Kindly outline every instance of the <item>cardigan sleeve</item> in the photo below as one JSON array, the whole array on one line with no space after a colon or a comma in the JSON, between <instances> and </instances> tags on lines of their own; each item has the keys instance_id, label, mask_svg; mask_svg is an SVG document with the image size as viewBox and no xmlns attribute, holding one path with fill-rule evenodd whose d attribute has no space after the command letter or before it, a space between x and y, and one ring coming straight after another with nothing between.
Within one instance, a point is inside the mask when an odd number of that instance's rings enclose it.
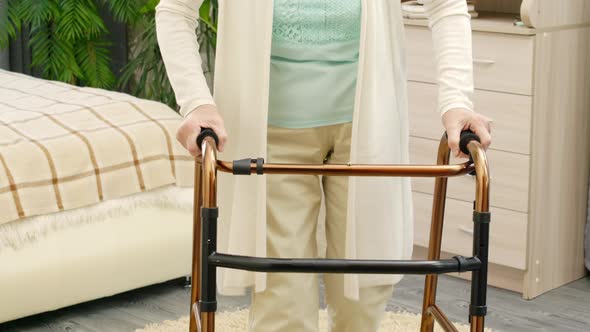
<instances>
[{"instance_id":1,"label":"cardigan sleeve","mask_svg":"<svg viewBox=\"0 0 590 332\"><path fill-rule=\"evenodd\" d=\"M203 73L202 65L196 33L196 29L198 25L199 10L202 0L161 0L156 9L156 25L158 42L167 73L176 96L177 102L180 107L180 113L185 117L198 106L209 104L215 104Z\"/></svg>"},{"instance_id":2,"label":"cardigan sleeve","mask_svg":"<svg viewBox=\"0 0 590 332\"><path fill-rule=\"evenodd\" d=\"M473 74L472 39L470 17L465 0L424 0L426 14L429 19L429 25L432 31L435 60L438 72L437 81L439 86L438 101L438 109L441 116L449 110L459 108L473 111L473 93L474 89Z\"/></svg>"}]
</instances>

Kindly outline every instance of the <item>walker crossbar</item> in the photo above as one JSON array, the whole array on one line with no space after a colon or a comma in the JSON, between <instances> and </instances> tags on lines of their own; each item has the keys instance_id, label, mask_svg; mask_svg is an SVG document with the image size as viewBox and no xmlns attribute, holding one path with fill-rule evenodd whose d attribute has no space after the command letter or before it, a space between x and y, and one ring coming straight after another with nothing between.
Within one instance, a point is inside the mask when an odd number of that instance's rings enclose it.
<instances>
[{"instance_id":1,"label":"walker crossbar","mask_svg":"<svg viewBox=\"0 0 590 332\"><path fill-rule=\"evenodd\" d=\"M208 259L209 264L214 266L260 272L305 273L330 273L353 274L412 274L416 275L439 274L455 272L464 272L478 270L481 266L481 261L475 257L466 258L461 256L457 256L451 259L441 260L361 260L329 259L291 259L265 258L212 253Z\"/></svg>"},{"instance_id":2,"label":"walker crossbar","mask_svg":"<svg viewBox=\"0 0 590 332\"><path fill-rule=\"evenodd\" d=\"M489 170L486 156L477 136L469 131L462 132L460 146L462 151L471 157L469 161L461 164L449 165L450 151L445 133L440 141L437 161L437 165L309 165L265 164L263 159L245 159L232 162L218 161L216 155L217 136L211 129L203 129L197 140L203 152L202 159L196 162L195 182L194 237L191 303L190 332L202 331L215 332L216 290L216 269L220 267L260 272L277 273L405 274L426 275L421 327L420 332L432 332L436 320L446 332L458 331L436 304L437 278L439 274L458 272L472 272L471 299L469 312L470 332L484 332L484 318L487 312L486 302L489 228L491 219L489 211ZM219 213L217 206L217 171L236 175L265 174L307 174L333 176L363 176L436 177L428 255L427 260L365 260L268 258L232 255L217 252L217 221ZM473 257L456 256L450 259L440 259L447 182L448 178L473 173L476 178L476 191L473 215Z\"/></svg>"},{"instance_id":3,"label":"walker crossbar","mask_svg":"<svg viewBox=\"0 0 590 332\"><path fill-rule=\"evenodd\" d=\"M266 174L288 174L311 175L334 176L387 177L452 177L466 175L474 171L474 166L472 162L466 162L462 164L454 165L437 166L425 165L371 165L349 164L342 165L334 164L310 165L282 164L265 164L263 160L259 159L247 159L230 162L218 161L216 166L217 170L225 173L231 173L235 175Z\"/></svg>"}]
</instances>

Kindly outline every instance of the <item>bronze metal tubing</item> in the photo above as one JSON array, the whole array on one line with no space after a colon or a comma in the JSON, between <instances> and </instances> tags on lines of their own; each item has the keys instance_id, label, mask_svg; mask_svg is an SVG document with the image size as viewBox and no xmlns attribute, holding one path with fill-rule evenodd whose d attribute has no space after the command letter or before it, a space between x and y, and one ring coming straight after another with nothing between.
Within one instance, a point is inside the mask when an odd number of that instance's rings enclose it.
<instances>
[{"instance_id":1,"label":"bronze metal tubing","mask_svg":"<svg viewBox=\"0 0 590 332\"><path fill-rule=\"evenodd\" d=\"M482 332L484 331L484 327L485 317L481 316L475 316L471 318L470 332Z\"/></svg>"},{"instance_id":2,"label":"bronze metal tubing","mask_svg":"<svg viewBox=\"0 0 590 332\"><path fill-rule=\"evenodd\" d=\"M489 201L490 179L488 163L487 157L483 149L479 143L475 141L473 141L467 145L474 162L476 174L476 198L475 211L480 212L489 212Z\"/></svg>"},{"instance_id":3,"label":"bronze metal tubing","mask_svg":"<svg viewBox=\"0 0 590 332\"><path fill-rule=\"evenodd\" d=\"M196 332L200 330L200 319L197 306L200 293L200 265L197 263L201 256L201 248L200 244L201 234L201 219L200 208L202 204L202 190L200 190L202 179L202 167L200 162L196 162L195 169L194 191L193 222L193 234L192 277L191 298L189 332Z\"/></svg>"},{"instance_id":4,"label":"bronze metal tubing","mask_svg":"<svg viewBox=\"0 0 590 332\"><path fill-rule=\"evenodd\" d=\"M209 313L201 313L202 321L202 326L201 331L204 332L214 332L215 330L215 313L211 312L207 312Z\"/></svg>"},{"instance_id":5,"label":"bronze metal tubing","mask_svg":"<svg viewBox=\"0 0 590 332\"><path fill-rule=\"evenodd\" d=\"M475 211L482 213L489 213L489 203L490 177L487 157L480 143L476 141L472 141L467 146L474 162L476 171L476 188ZM475 228L476 232L479 232L478 241L485 241L485 245L480 243L480 258L482 262L481 270L472 272L472 305L474 300L474 294L476 294L475 299L479 298L483 300L481 304L485 305L486 294L487 290L488 246L489 240L489 224L483 224L475 227L486 227L484 232L479 228ZM485 323L485 315L480 316L470 316L470 328L471 332L483 332ZM477 250L474 240L474 255Z\"/></svg>"},{"instance_id":6,"label":"bronze metal tubing","mask_svg":"<svg viewBox=\"0 0 590 332\"><path fill-rule=\"evenodd\" d=\"M474 166L470 162L454 165L448 165L448 161L445 165L358 165L354 164L308 165L280 164L264 164L263 169L263 174L288 174L311 175L338 176L360 176L383 177L453 177L468 174L474 170ZM222 172L232 173L233 163L224 161L217 161L217 169ZM251 174L256 174L256 163L251 163Z\"/></svg>"},{"instance_id":7,"label":"bronze metal tubing","mask_svg":"<svg viewBox=\"0 0 590 332\"><path fill-rule=\"evenodd\" d=\"M210 137L204 138L202 149L203 153L202 162L202 177L201 186L203 199L202 202L202 207L207 208L215 208L217 205L217 163L216 146L215 141ZM201 332L215 332L215 312L201 312ZM204 255L199 256L199 266L203 263L201 260L207 260L207 257L203 257ZM201 282L199 282L199 292L201 291L203 286ZM199 237L199 247L201 244Z\"/></svg>"},{"instance_id":8,"label":"bronze metal tubing","mask_svg":"<svg viewBox=\"0 0 590 332\"><path fill-rule=\"evenodd\" d=\"M428 260L436 260L440 259L445 205L448 179L445 177L438 177L435 182L433 205L433 210L431 224L428 254ZM422 318L421 325L421 332L432 332L434 327L434 318L430 308L435 305L438 275L427 275L425 281ZM446 135L442 136L438 150L437 165L449 165L450 151Z\"/></svg>"},{"instance_id":9,"label":"bronze metal tubing","mask_svg":"<svg viewBox=\"0 0 590 332\"><path fill-rule=\"evenodd\" d=\"M215 143L211 137L206 137L203 143L204 148L203 152L202 173L203 179L202 183L203 197L202 207L208 208L212 208L216 207L217 201L217 167Z\"/></svg>"},{"instance_id":10,"label":"bronze metal tubing","mask_svg":"<svg viewBox=\"0 0 590 332\"><path fill-rule=\"evenodd\" d=\"M457 328L452 323L440 309L435 303L434 305L429 308L429 311L439 324L445 332L458 332Z\"/></svg>"},{"instance_id":11,"label":"bronze metal tubing","mask_svg":"<svg viewBox=\"0 0 590 332\"><path fill-rule=\"evenodd\" d=\"M455 165L449 165L450 151L445 134L440 141L436 165L302 165L280 164L263 164L263 174L296 174L336 176L361 176L436 177L428 255L428 260L440 260L445 204L448 178L467 174L475 170L477 174L476 199L476 212L489 212L489 179L487 159L484 150L478 142L471 141L467 146L474 161ZM196 332L197 320L194 319L193 313L199 310L192 307L198 303L202 288L199 271L201 260L208 257L201 257L201 226L200 207L211 208L216 207L217 170L227 173L233 173L233 162L217 161L215 143L211 137L204 139L202 148L203 159L197 162L195 181L195 202L193 264L193 290L191 294L191 311L190 332ZM446 332L456 332L457 330L436 304L437 275L427 275L425 282L421 332L432 332L436 319ZM200 331L215 332L215 312L201 312L200 317ZM471 316L471 332L484 332L484 316ZM257 174L257 163L250 163L250 174Z\"/></svg>"},{"instance_id":12,"label":"bronze metal tubing","mask_svg":"<svg viewBox=\"0 0 590 332\"><path fill-rule=\"evenodd\" d=\"M216 173L217 163L215 143L211 137L204 139L202 147L203 154L201 160L197 160L195 170L194 213L193 236L193 255L191 301L190 314L189 332L214 332L215 328L215 315L211 312L200 312L198 305L202 288L200 269L202 256L201 253L201 238L202 232L201 207L209 208L216 207L217 201L217 184Z\"/></svg>"}]
</instances>

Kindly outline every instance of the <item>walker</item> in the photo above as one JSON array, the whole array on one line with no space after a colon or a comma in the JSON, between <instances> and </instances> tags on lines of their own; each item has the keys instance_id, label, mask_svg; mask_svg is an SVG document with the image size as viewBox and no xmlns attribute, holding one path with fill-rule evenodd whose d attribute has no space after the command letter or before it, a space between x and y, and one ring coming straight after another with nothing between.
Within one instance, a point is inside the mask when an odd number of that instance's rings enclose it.
<instances>
[{"instance_id":1,"label":"walker","mask_svg":"<svg viewBox=\"0 0 590 332\"><path fill-rule=\"evenodd\" d=\"M202 160L197 160L195 173L192 286L189 332L215 332L216 292L216 268L221 267L261 272L306 273L402 274L426 275L420 332L433 332L435 319L446 332L457 332L457 329L436 304L437 274L472 271L469 319L471 332L483 332L485 315L487 310L486 302L489 228L491 217L489 210L489 169L486 155L476 135L470 131L461 132L460 148L462 152L470 156L470 160L461 164L449 165L450 152L446 134L441 138L438 150L437 165L318 165L268 164L262 159L248 159L229 162L217 160L217 135L210 129L204 128L197 139L198 146L202 148ZM383 176L436 177L428 254L428 260L355 260L333 259L288 259L266 258L230 255L217 252L216 244L218 209L216 200L217 190L217 171L236 175L291 174L338 176ZM474 228L473 245L473 257L456 256L450 259L440 259L441 244L448 177L465 175L471 173L476 175L476 190L473 215Z\"/></svg>"}]
</instances>

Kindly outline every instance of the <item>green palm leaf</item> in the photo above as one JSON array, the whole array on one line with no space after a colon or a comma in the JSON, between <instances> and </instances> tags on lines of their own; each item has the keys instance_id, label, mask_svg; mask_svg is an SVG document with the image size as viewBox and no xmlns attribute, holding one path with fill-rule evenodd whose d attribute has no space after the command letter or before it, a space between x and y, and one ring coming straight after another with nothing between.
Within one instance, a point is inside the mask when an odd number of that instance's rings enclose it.
<instances>
[{"instance_id":1,"label":"green palm leaf","mask_svg":"<svg viewBox=\"0 0 590 332\"><path fill-rule=\"evenodd\" d=\"M44 22L48 22L54 20L59 14L59 7L57 1L53 0L22 0L20 1L10 0L10 2L16 2L15 10L20 20L24 23L38 25Z\"/></svg>"},{"instance_id":2,"label":"green palm leaf","mask_svg":"<svg viewBox=\"0 0 590 332\"><path fill-rule=\"evenodd\" d=\"M21 26L21 20L18 14L18 9L19 3L15 0L8 0L4 2L0 2L0 12L7 13L4 15L0 15L0 49L6 48L8 45L10 40L16 38L17 34L17 31L19 31Z\"/></svg>"},{"instance_id":3,"label":"green palm leaf","mask_svg":"<svg viewBox=\"0 0 590 332\"><path fill-rule=\"evenodd\" d=\"M140 33L137 37L134 47L134 53L128 63L123 70L118 85L122 89L129 89L132 94L139 97L164 102L172 107L176 106L174 94L167 77L157 42L154 15L143 17L139 27Z\"/></svg>"},{"instance_id":4,"label":"green palm leaf","mask_svg":"<svg viewBox=\"0 0 590 332\"><path fill-rule=\"evenodd\" d=\"M59 0L59 6L61 14L57 20L57 32L63 36L63 37L73 41L84 38L92 38L108 32L102 19L99 15L95 4L93 0Z\"/></svg>"},{"instance_id":5,"label":"green palm leaf","mask_svg":"<svg viewBox=\"0 0 590 332\"><path fill-rule=\"evenodd\" d=\"M86 85L100 88L109 89L113 88L116 80L114 75L110 68L111 59L107 48L110 44L104 40L98 39L82 40L76 49L76 59L79 64L81 69L84 74L83 82Z\"/></svg>"},{"instance_id":6,"label":"green palm leaf","mask_svg":"<svg viewBox=\"0 0 590 332\"><path fill-rule=\"evenodd\" d=\"M56 32L55 25L51 23L47 24L43 23L36 26L32 26L30 44L33 53L32 66L41 68L44 77L55 79L73 84L77 83L79 79L83 77L82 71L78 65L75 58L74 45L71 41L63 38Z\"/></svg>"},{"instance_id":7,"label":"green palm leaf","mask_svg":"<svg viewBox=\"0 0 590 332\"><path fill-rule=\"evenodd\" d=\"M103 0L108 4L115 19L120 22L127 23L135 23L140 16L140 9L148 2L154 0Z\"/></svg>"}]
</instances>

